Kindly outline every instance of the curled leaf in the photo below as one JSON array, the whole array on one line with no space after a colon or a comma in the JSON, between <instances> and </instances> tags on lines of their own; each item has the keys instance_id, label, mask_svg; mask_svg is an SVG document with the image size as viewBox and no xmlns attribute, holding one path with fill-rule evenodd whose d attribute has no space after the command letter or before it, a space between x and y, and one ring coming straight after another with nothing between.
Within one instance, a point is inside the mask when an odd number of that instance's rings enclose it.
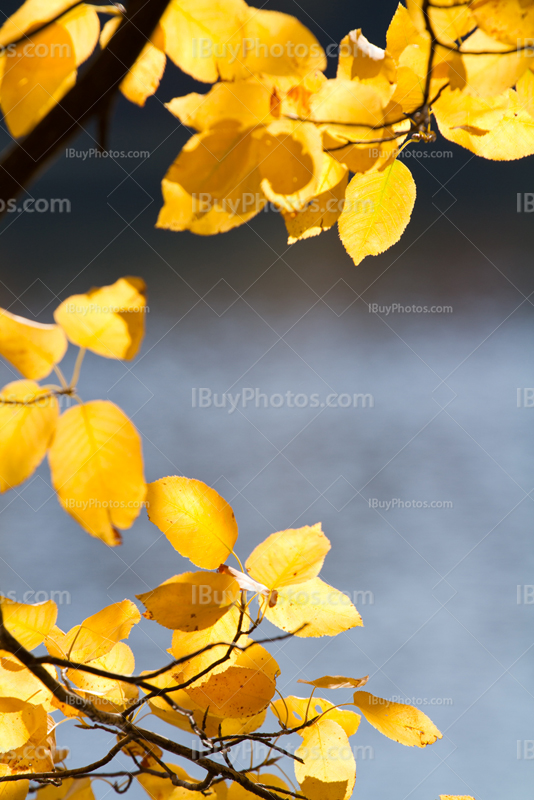
<instances>
[{"instance_id":1,"label":"curled leaf","mask_svg":"<svg viewBox=\"0 0 534 800\"><path fill-rule=\"evenodd\" d=\"M368 682L369 676L358 679L340 676L324 676L313 681L306 681L299 678L297 682L310 685L319 688L333 689L342 688L358 688L365 685Z\"/></svg>"}]
</instances>

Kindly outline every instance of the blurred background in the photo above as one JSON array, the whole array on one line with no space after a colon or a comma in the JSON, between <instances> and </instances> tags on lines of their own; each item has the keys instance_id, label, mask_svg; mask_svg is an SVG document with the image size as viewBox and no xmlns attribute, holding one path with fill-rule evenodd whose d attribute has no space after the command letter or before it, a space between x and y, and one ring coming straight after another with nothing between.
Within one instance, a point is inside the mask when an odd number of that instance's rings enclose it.
<instances>
[{"instance_id":1,"label":"blurred background","mask_svg":"<svg viewBox=\"0 0 534 800\"><path fill-rule=\"evenodd\" d=\"M517 212L517 195L534 191L534 161L487 163L441 138L421 156L404 160L413 171L419 192L412 221L399 245L355 268L334 231L288 248L283 220L270 211L232 232L211 239L159 231L154 226L161 203L160 180L190 134L162 106L173 96L204 89L169 64L163 86L143 111L119 99L113 121L110 148L150 152L146 158L60 158L29 190L34 198L69 198L71 213L7 214L0 224L0 306L48 323L56 306L68 296L131 274L145 278L149 292L148 335L134 363L109 361L87 354L79 386L82 399L109 398L125 410L143 435L147 481L174 473L199 479L216 488L234 507L240 530L238 553L243 557L271 532L321 521L332 546L321 577L353 598L366 625L331 639L290 641L272 649L283 672L278 686L284 694L305 694L296 681L326 674L371 675L369 690L379 696L416 703L445 734L433 747L415 751L389 741L363 721L354 740L358 769L354 798L436 800L440 793L473 796L477 800L530 799L534 772L533 673L534 569L532 541L533 408L527 407L533 385L533 215ZM120 548L109 549L83 532L61 509L50 488L48 467L44 463L31 480L1 498L0 591L5 594L65 592L57 621L65 630L109 603L136 596L188 567L143 512ZM299 16L325 47L356 27L381 47L396 2L272 0L264 5ZM139 670L163 665L171 633L144 619L130 637ZM319 395L319 406L265 408L241 401L247 389L267 394ZM193 389L242 395L236 409L192 407ZM72 729L75 745L71 764L98 757L107 742ZM385 311L392 305L452 307L443 313ZM70 145L83 152L97 146L90 126ZM333 703L350 699L350 691L324 692ZM334 408L324 402L329 394L346 395ZM17 377L1 364L3 384ZM57 739L64 745L71 734L62 726ZM114 793L102 783L99 798ZM3 3L6 15L20 4ZM68 353L68 375L76 354ZM131 797L145 796L134 786Z\"/></svg>"}]
</instances>

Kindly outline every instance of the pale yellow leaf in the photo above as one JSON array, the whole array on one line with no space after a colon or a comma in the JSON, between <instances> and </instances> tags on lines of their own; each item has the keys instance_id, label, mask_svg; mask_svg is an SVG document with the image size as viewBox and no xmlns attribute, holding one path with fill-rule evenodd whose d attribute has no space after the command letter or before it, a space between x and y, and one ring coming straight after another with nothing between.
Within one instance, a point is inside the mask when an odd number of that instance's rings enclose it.
<instances>
[{"instance_id":1,"label":"pale yellow leaf","mask_svg":"<svg viewBox=\"0 0 534 800\"><path fill-rule=\"evenodd\" d=\"M14 315L3 309L0 312L0 355L18 369L26 378L38 380L47 376L51 371L54 365L61 361L67 349L67 341L64 332L57 324L42 324Z\"/></svg>"},{"instance_id":2,"label":"pale yellow leaf","mask_svg":"<svg viewBox=\"0 0 534 800\"><path fill-rule=\"evenodd\" d=\"M295 774L302 794L310 800L348 800L351 796L354 787L356 775L356 763L346 733L336 722L324 719L302 730L299 734L304 741L294 754L303 759L304 763L294 762Z\"/></svg>"},{"instance_id":3,"label":"pale yellow leaf","mask_svg":"<svg viewBox=\"0 0 534 800\"><path fill-rule=\"evenodd\" d=\"M368 721L372 725L384 735L407 746L424 747L443 737L432 721L420 710L409 705L394 703L362 691L357 691L354 695L354 703L362 712Z\"/></svg>"},{"instance_id":4,"label":"pale yellow leaf","mask_svg":"<svg viewBox=\"0 0 534 800\"><path fill-rule=\"evenodd\" d=\"M320 123L335 123L379 127L382 123L384 115L383 102L380 95L374 87L360 82L343 79L334 79L325 82L318 91L309 98L310 119Z\"/></svg>"},{"instance_id":5,"label":"pale yellow leaf","mask_svg":"<svg viewBox=\"0 0 534 800\"><path fill-rule=\"evenodd\" d=\"M343 729L347 736L353 736L358 729L361 718L359 714L342 708L337 708L328 701L320 697L304 698L290 696L275 701L271 704L274 712L282 725L286 728L291 729L298 728L305 723L315 719L319 720L328 720L336 722Z\"/></svg>"},{"instance_id":6,"label":"pale yellow leaf","mask_svg":"<svg viewBox=\"0 0 534 800\"><path fill-rule=\"evenodd\" d=\"M234 606L212 626L196 632L186 632L176 629L173 634L171 652L175 659L181 659L210 645L215 645L221 642L229 644L233 641L238 631L240 613L238 608ZM206 651L180 664L178 668L182 673L184 680L188 680L202 672L227 655L229 649L227 645L222 644ZM228 660L212 669L210 674L214 674L225 670L228 665L235 662L239 654L238 648L232 648ZM243 637L239 638L238 644L243 645Z\"/></svg>"},{"instance_id":7,"label":"pale yellow leaf","mask_svg":"<svg viewBox=\"0 0 534 800\"><path fill-rule=\"evenodd\" d=\"M478 129L481 133L489 131L501 122L510 105L510 93L506 92L498 96L485 98L467 94L447 87L442 93L437 102L433 104L433 110L439 118L442 125L448 128Z\"/></svg>"},{"instance_id":8,"label":"pale yellow leaf","mask_svg":"<svg viewBox=\"0 0 534 800\"><path fill-rule=\"evenodd\" d=\"M56 432L49 454L52 482L62 506L88 533L101 539L110 546L120 544L121 539L118 530L131 527L144 505L146 489L143 474L143 463L140 437L132 423L120 409L109 401L95 401L75 406L65 412L58 420Z\"/></svg>"},{"instance_id":9,"label":"pale yellow leaf","mask_svg":"<svg viewBox=\"0 0 534 800\"><path fill-rule=\"evenodd\" d=\"M387 51L397 60L408 45L421 42L423 38L419 29L414 23L408 11L400 2L390 24L387 33Z\"/></svg>"},{"instance_id":10,"label":"pale yellow leaf","mask_svg":"<svg viewBox=\"0 0 534 800\"><path fill-rule=\"evenodd\" d=\"M136 778L152 800L201 800L204 798L207 800L215 800L216 796L215 789L213 788L203 792L192 791L182 787L174 786L168 778L162 778L148 774L141 774ZM184 769L174 764L166 763L166 765L180 780L195 783L196 779L189 776ZM153 768L158 771L161 771L161 766L154 761Z\"/></svg>"},{"instance_id":11,"label":"pale yellow leaf","mask_svg":"<svg viewBox=\"0 0 534 800\"><path fill-rule=\"evenodd\" d=\"M25 604L2 598L1 604L4 622L6 627L22 646L29 650L33 649L43 642L50 632L55 624L57 616L57 604L51 600L36 604Z\"/></svg>"},{"instance_id":12,"label":"pale yellow leaf","mask_svg":"<svg viewBox=\"0 0 534 800\"><path fill-rule=\"evenodd\" d=\"M201 235L210 235L227 231L248 221L264 208L267 201L261 189L261 177L258 165L258 141L251 131L243 131L238 123L231 126L204 132L192 137L188 141L162 181L164 204L158 216L157 227L177 231L188 230Z\"/></svg>"},{"instance_id":13,"label":"pale yellow leaf","mask_svg":"<svg viewBox=\"0 0 534 800\"><path fill-rule=\"evenodd\" d=\"M292 244L301 239L309 238L320 234L323 230L327 230L335 224L341 214L344 196L348 180L348 170L345 164L325 153L323 157L323 163L321 177L316 190L317 194L303 210L291 212L282 211L288 234L288 244Z\"/></svg>"},{"instance_id":14,"label":"pale yellow leaf","mask_svg":"<svg viewBox=\"0 0 534 800\"><path fill-rule=\"evenodd\" d=\"M490 36L513 47L520 47L531 44L534 37L534 4L529 0L476 0L471 5L471 11L479 27Z\"/></svg>"},{"instance_id":15,"label":"pale yellow leaf","mask_svg":"<svg viewBox=\"0 0 534 800\"><path fill-rule=\"evenodd\" d=\"M120 88L125 97L132 102L144 107L147 98L153 95L157 90L164 73L166 62L166 57L165 53L149 41L143 49L139 57L122 82Z\"/></svg>"},{"instance_id":16,"label":"pale yellow leaf","mask_svg":"<svg viewBox=\"0 0 534 800\"><path fill-rule=\"evenodd\" d=\"M235 579L230 575L206 572L180 574L169 579L155 589L136 596L148 608L144 616L153 619L161 625L172 630L194 632L211 627L221 618L240 597L240 588Z\"/></svg>"},{"instance_id":17,"label":"pale yellow leaf","mask_svg":"<svg viewBox=\"0 0 534 800\"><path fill-rule=\"evenodd\" d=\"M41 387L33 381L21 380L6 385L0 392L0 493L19 485L31 475L44 458L54 432L59 412L57 398L45 387Z\"/></svg>"},{"instance_id":18,"label":"pale yellow leaf","mask_svg":"<svg viewBox=\"0 0 534 800\"><path fill-rule=\"evenodd\" d=\"M321 523L311 526L305 526L299 529L291 529L272 534L255 548L247 560L246 567L251 577L272 589L292 586L310 580L318 575L322 567L326 555L330 549L330 542L322 531Z\"/></svg>"},{"instance_id":19,"label":"pale yellow leaf","mask_svg":"<svg viewBox=\"0 0 534 800\"><path fill-rule=\"evenodd\" d=\"M67 658L74 662L85 663L101 657L110 652L119 641L128 637L133 626L140 621L141 615L136 606L129 600L125 600L110 605L88 618L80 625L74 627L65 635L61 636L61 632L56 633L55 637L47 639L46 646L52 656Z\"/></svg>"},{"instance_id":20,"label":"pale yellow leaf","mask_svg":"<svg viewBox=\"0 0 534 800\"><path fill-rule=\"evenodd\" d=\"M364 685L368 682L369 676L357 679L341 676L330 676L328 675L312 681L306 681L299 678L297 682L310 685L319 688L333 689L342 688L358 688Z\"/></svg>"},{"instance_id":21,"label":"pale yellow leaf","mask_svg":"<svg viewBox=\"0 0 534 800\"><path fill-rule=\"evenodd\" d=\"M224 562L232 551L238 535L237 525L233 511L227 502L214 490L201 481L171 475L148 485L147 504L149 518L167 537L175 549L183 556L187 557L197 566L204 569L214 569Z\"/></svg>"},{"instance_id":22,"label":"pale yellow leaf","mask_svg":"<svg viewBox=\"0 0 534 800\"><path fill-rule=\"evenodd\" d=\"M350 32L341 42L337 78L346 80L355 81L373 87L380 96L384 107L389 102L396 82L396 64L390 53L370 43L362 33L361 28Z\"/></svg>"},{"instance_id":23,"label":"pale yellow leaf","mask_svg":"<svg viewBox=\"0 0 534 800\"><path fill-rule=\"evenodd\" d=\"M340 237L347 251L357 266L367 255L376 255L386 250L399 240L409 221L415 201L416 189L410 170L402 163L396 160L391 165L379 170L356 176L350 181L346 194L346 203L338 223Z\"/></svg>"},{"instance_id":24,"label":"pale yellow leaf","mask_svg":"<svg viewBox=\"0 0 534 800\"><path fill-rule=\"evenodd\" d=\"M529 113L531 117L534 117L534 74L530 68L522 76L518 82L516 87L517 93L517 98L518 102L523 109Z\"/></svg>"},{"instance_id":25,"label":"pale yellow leaf","mask_svg":"<svg viewBox=\"0 0 534 800\"><path fill-rule=\"evenodd\" d=\"M436 104L435 114L440 132L446 138L468 149L477 155L487 159L501 161L509 161L525 157L534 153L534 119L523 107L517 93L513 90L509 90L507 94L510 102L500 121L488 133L483 129L464 127L452 128L442 116L438 104ZM486 98L490 103L492 98Z\"/></svg>"},{"instance_id":26,"label":"pale yellow leaf","mask_svg":"<svg viewBox=\"0 0 534 800\"><path fill-rule=\"evenodd\" d=\"M69 9L76 4L77 0L26 0L3 24L0 28L0 46L3 47L19 39L24 35L40 27Z\"/></svg>"},{"instance_id":27,"label":"pale yellow leaf","mask_svg":"<svg viewBox=\"0 0 534 800\"><path fill-rule=\"evenodd\" d=\"M47 737L47 714L42 706L34 705L15 698L5 697L0 697L0 752L5 753L16 749L24 745L35 736L40 740Z\"/></svg>"},{"instance_id":28,"label":"pale yellow leaf","mask_svg":"<svg viewBox=\"0 0 534 800\"><path fill-rule=\"evenodd\" d=\"M54 319L65 331L70 341L79 346L91 350L101 356L109 358L130 360L134 358L138 351L144 335L146 300L146 286L142 279L128 276L120 279L111 285L93 289L86 293L69 297L54 312Z\"/></svg>"},{"instance_id":29,"label":"pale yellow leaf","mask_svg":"<svg viewBox=\"0 0 534 800\"><path fill-rule=\"evenodd\" d=\"M94 795L91 786L91 778L76 779L72 778L67 778L62 780L61 786L45 785L39 790L40 800L63 800L68 796L69 800L94 800Z\"/></svg>"},{"instance_id":30,"label":"pale yellow leaf","mask_svg":"<svg viewBox=\"0 0 534 800\"><path fill-rule=\"evenodd\" d=\"M29 780L19 780L21 781L4 782L0 783L0 800L24 800L29 790ZM0 777L16 774L9 766L2 764L0 766Z\"/></svg>"},{"instance_id":31,"label":"pale yellow leaf","mask_svg":"<svg viewBox=\"0 0 534 800\"><path fill-rule=\"evenodd\" d=\"M268 790L273 798L282 798L285 800L289 797L289 786L281 779L279 775L263 772L259 774L255 773L247 773L246 777L254 784L261 784L262 787L269 787ZM236 782L232 782L228 789L226 800L254 800L257 796ZM273 787L287 790L284 792L271 791Z\"/></svg>"},{"instance_id":32,"label":"pale yellow leaf","mask_svg":"<svg viewBox=\"0 0 534 800\"><path fill-rule=\"evenodd\" d=\"M58 24L64 27L70 36L74 50L76 66L78 66L88 59L93 52L99 40L100 30L100 24L97 12L93 6L83 3L72 9L58 20Z\"/></svg>"},{"instance_id":33,"label":"pale yellow leaf","mask_svg":"<svg viewBox=\"0 0 534 800\"><path fill-rule=\"evenodd\" d=\"M42 682L37 678L19 662L12 658L0 657L0 697L13 697L35 705L42 705L46 711L51 711L53 707L50 702L52 695ZM55 668L50 665L43 665L49 674L55 678L57 674Z\"/></svg>"},{"instance_id":34,"label":"pale yellow leaf","mask_svg":"<svg viewBox=\"0 0 534 800\"><path fill-rule=\"evenodd\" d=\"M274 120L271 111L272 89L263 81L255 77L245 80L240 80L233 82L220 82L214 85L207 94L192 93L182 97L173 98L165 107L184 124L199 131L205 131L216 126L219 131L222 126L232 127L236 125L243 130L259 125L267 125Z\"/></svg>"},{"instance_id":35,"label":"pale yellow leaf","mask_svg":"<svg viewBox=\"0 0 534 800\"><path fill-rule=\"evenodd\" d=\"M76 79L76 55L71 37L66 29L59 23L53 23L31 37L31 46L29 50L27 41L7 50L4 55L5 61L0 90L0 104L7 126L14 137L20 137L28 133L56 104L74 84Z\"/></svg>"},{"instance_id":36,"label":"pale yellow leaf","mask_svg":"<svg viewBox=\"0 0 534 800\"><path fill-rule=\"evenodd\" d=\"M478 29L461 44L462 62L465 69L467 85L465 90L481 97L494 97L514 86L522 75L534 61L534 56L526 52L510 53L510 46L496 40L487 35L483 30Z\"/></svg>"},{"instance_id":37,"label":"pale yellow leaf","mask_svg":"<svg viewBox=\"0 0 534 800\"><path fill-rule=\"evenodd\" d=\"M278 590L277 606L265 608L265 617L277 627L303 638L311 637L332 636L363 624L359 613L346 595L325 583L319 578L314 578L306 582L293 586L287 586Z\"/></svg>"}]
</instances>

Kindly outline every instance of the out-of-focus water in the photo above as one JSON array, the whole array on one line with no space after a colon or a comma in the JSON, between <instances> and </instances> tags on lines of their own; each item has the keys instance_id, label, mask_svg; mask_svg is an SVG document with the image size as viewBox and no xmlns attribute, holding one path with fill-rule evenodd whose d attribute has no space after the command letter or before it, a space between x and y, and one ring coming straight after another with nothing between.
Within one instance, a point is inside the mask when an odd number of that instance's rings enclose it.
<instances>
[{"instance_id":1,"label":"out-of-focus water","mask_svg":"<svg viewBox=\"0 0 534 800\"><path fill-rule=\"evenodd\" d=\"M443 731L443 740L424 750L405 748L381 736L364 721L354 741L359 768L354 798L434 800L441 794L471 795L478 800L531 800L533 770L532 636L534 567L532 552L533 408L517 408L517 390L534 386L532 347L533 319L532 224L528 215L516 215L516 192L532 191L530 160L514 165L479 164L453 146L451 159L411 161L420 191L412 226L396 248L355 268L333 232L287 249L281 219L266 213L242 229L211 240L153 230L159 199L158 180L186 137L153 100L153 124L138 110L121 108L113 147L152 150L146 162L64 159L33 190L35 197L70 197L70 215L8 215L2 226L0 305L47 322L60 299L127 274L143 275L149 286L148 332L139 357L128 365L87 355L79 388L83 399L110 398L130 415L143 435L147 480L180 473L212 484L233 506L240 528L238 551L242 557L271 532L319 521L333 544L321 577L354 597L366 625L335 638L288 642L274 648L283 673L278 686L283 693L304 693L295 680L330 673L371 676L369 691L384 697L415 701ZM143 513L120 547L111 551L89 537L61 510L51 491L46 463L27 484L1 498L0 590L17 594L67 592L71 600L60 605L59 625L66 630L106 604L141 593L188 567ZM131 635L139 670L165 664L170 633L145 619ZM198 408L198 389L241 396L236 408ZM74 730L76 758L97 758L107 741ZM452 306L452 313L370 313L368 306ZM328 407L330 395L367 395L366 407ZM283 399L281 407L257 407L248 390ZM286 392L311 399L306 407L288 407ZM71 738L70 722L58 730L59 743ZM325 693L330 701L349 700L350 692ZM95 146L89 135L76 142L78 150ZM3 384L16 378L10 369L1 366ZM112 791L103 783L100 798Z\"/></svg>"}]
</instances>

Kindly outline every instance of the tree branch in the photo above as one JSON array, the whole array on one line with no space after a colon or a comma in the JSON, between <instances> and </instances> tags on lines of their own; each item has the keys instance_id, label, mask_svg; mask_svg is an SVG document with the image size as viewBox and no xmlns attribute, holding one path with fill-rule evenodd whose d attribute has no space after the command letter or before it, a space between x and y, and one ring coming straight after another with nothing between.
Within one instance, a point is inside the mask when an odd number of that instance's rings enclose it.
<instances>
[{"instance_id":1,"label":"tree branch","mask_svg":"<svg viewBox=\"0 0 534 800\"><path fill-rule=\"evenodd\" d=\"M0 200L1 214L5 212L8 200L17 197L68 140L78 133L83 124L96 115L109 103L146 44L170 0L131 0L119 29L94 63L75 85L22 142L16 144L0 163Z\"/></svg>"}]
</instances>

